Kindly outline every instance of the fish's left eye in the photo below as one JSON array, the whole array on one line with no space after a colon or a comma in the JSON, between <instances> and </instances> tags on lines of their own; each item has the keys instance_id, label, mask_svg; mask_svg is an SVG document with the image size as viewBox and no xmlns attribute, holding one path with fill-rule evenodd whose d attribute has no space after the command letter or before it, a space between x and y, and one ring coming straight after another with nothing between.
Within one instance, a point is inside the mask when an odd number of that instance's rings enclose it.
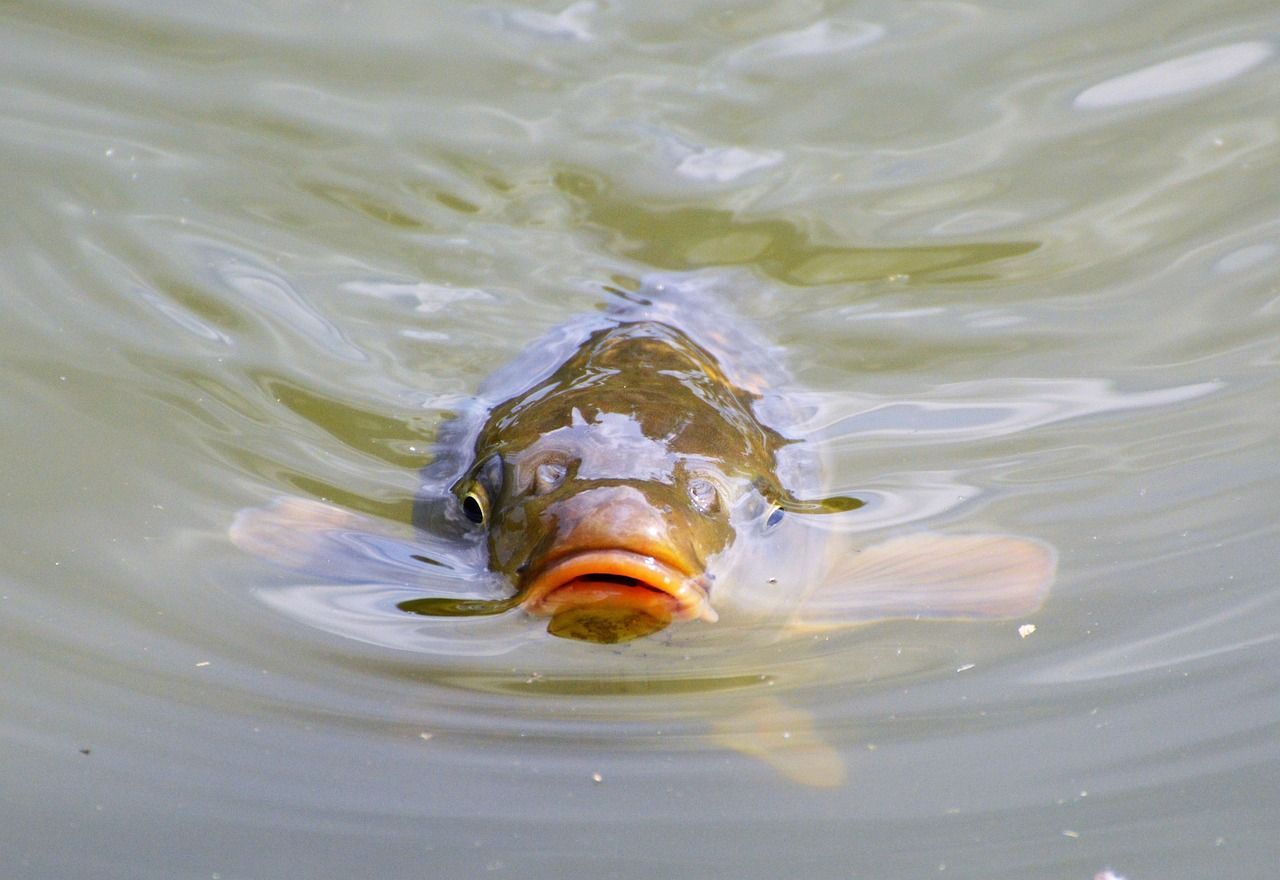
<instances>
[{"instance_id":1,"label":"fish's left eye","mask_svg":"<svg viewBox=\"0 0 1280 880\"><path fill-rule=\"evenodd\" d=\"M784 511L781 507L777 507L770 512L765 522L766 528L772 528L779 524L784 517Z\"/></svg>"},{"instance_id":2,"label":"fish's left eye","mask_svg":"<svg viewBox=\"0 0 1280 880\"><path fill-rule=\"evenodd\" d=\"M696 508L703 513L712 513L719 507L719 495L714 485L708 480L704 478L693 478L688 485L688 493Z\"/></svg>"},{"instance_id":3,"label":"fish's left eye","mask_svg":"<svg viewBox=\"0 0 1280 880\"><path fill-rule=\"evenodd\" d=\"M488 517L489 499L483 485L476 482L463 498L461 503L463 512L467 519L474 524L483 525Z\"/></svg>"}]
</instances>

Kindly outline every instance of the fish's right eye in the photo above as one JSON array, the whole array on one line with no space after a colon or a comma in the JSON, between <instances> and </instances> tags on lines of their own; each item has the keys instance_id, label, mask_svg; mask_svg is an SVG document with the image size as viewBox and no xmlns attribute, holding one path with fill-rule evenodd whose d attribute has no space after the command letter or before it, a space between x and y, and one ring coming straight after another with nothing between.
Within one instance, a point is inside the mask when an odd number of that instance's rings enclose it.
<instances>
[{"instance_id":1,"label":"fish's right eye","mask_svg":"<svg viewBox=\"0 0 1280 880\"><path fill-rule=\"evenodd\" d=\"M488 515L488 499L487 494L482 485L477 483L467 492L462 501L462 510L467 519L474 524L483 525Z\"/></svg>"}]
</instances>

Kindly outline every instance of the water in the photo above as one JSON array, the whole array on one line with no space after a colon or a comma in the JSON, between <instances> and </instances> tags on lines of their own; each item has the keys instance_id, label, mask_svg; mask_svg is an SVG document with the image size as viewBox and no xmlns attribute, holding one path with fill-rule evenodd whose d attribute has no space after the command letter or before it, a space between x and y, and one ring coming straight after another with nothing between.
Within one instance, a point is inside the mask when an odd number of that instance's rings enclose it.
<instances>
[{"instance_id":1,"label":"water","mask_svg":"<svg viewBox=\"0 0 1280 880\"><path fill-rule=\"evenodd\" d=\"M585 877L1091 877L1105 867L1138 878L1270 877L1280 849L1277 546L1280 308L1278 16L1270 3L1132 3L1085 9L940 3L614 5L586 0L566 6L7 3L0 12L0 240L3 563L0 567L0 859L6 877ZM708 626L617 650L560 641L515 620L449 633L448 650L383 595L296 579L232 548L225 532L236 510L293 493L404 522L437 425L494 370L555 324L595 307L618 279L692 270L736 279L742 315L779 345L811 415L807 428L833 455L835 488L878 497L866 536L918 529L1029 534L1058 548L1060 576L1044 609L1024 622L883 624L822 639L735 646ZM763 716L762 744L810 736L847 768L843 787L813 789L725 746L724 724L742 732Z\"/></svg>"}]
</instances>

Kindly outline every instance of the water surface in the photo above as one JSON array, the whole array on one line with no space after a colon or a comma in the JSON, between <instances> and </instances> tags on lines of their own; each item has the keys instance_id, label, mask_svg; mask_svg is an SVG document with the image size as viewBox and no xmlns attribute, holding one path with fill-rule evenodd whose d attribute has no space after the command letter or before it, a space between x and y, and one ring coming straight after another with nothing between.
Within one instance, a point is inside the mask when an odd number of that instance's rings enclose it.
<instances>
[{"instance_id":1,"label":"water surface","mask_svg":"<svg viewBox=\"0 0 1280 880\"><path fill-rule=\"evenodd\" d=\"M1274 5L1128 2L1087 9L963 3L535 4L167 4L9 2L0 13L0 297L0 455L0 669L0 860L5 876L135 878L584 876L1088 878L1108 866L1130 878L1272 877L1278 854L1280 600L1276 597L1280 326L1280 94ZM857 541L923 529L1032 535L1058 548L1060 576L1044 609L1024 622L886 623L818 639L740 641L702 625L615 649L558 641L518 616L443 624L395 612L395 590L303 580L236 551L225 535L235 511L292 493L405 523L436 429L498 367L564 319L599 307L606 288L656 271L727 278L736 310L774 342L799 388L805 431L831 455L833 488L877 499L851 528ZM812 733L845 763L843 787L809 788L724 745L724 724L742 733L765 705L761 743Z\"/></svg>"}]
</instances>

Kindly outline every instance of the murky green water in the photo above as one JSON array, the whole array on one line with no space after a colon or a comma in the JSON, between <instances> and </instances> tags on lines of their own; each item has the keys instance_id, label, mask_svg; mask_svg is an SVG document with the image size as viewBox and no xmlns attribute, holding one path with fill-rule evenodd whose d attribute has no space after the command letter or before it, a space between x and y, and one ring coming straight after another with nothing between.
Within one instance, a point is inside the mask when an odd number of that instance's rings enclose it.
<instances>
[{"instance_id":1,"label":"murky green water","mask_svg":"<svg viewBox=\"0 0 1280 880\"><path fill-rule=\"evenodd\" d=\"M1273 877L1280 850L1280 600L1277 595L1280 393L1280 16L1271 2L978 5L963 2L517 5L120 3L7 3L0 7L0 414L0 670L0 874L14 878L517 877L856 877L1089 878L1107 866L1132 879ZM1029 534L1058 548L1060 576L1046 607L1027 622L883 624L821 640L741 645L703 625L617 649L563 642L516 616L447 634L397 611L389 591L300 581L232 548L225 532L236 510L293 493L404 521L437 424L492 371L560 321L598 305L604 285L656 271L724 274L743 292L737 308L784 350L842 490L876 492L866 537L922 529ZM768 704L804 714L848 767L842 788L810 789L723 745L720 729ZM764 714L762 743L802 734L802 714Z\"/></svg>"}]
</instances>

